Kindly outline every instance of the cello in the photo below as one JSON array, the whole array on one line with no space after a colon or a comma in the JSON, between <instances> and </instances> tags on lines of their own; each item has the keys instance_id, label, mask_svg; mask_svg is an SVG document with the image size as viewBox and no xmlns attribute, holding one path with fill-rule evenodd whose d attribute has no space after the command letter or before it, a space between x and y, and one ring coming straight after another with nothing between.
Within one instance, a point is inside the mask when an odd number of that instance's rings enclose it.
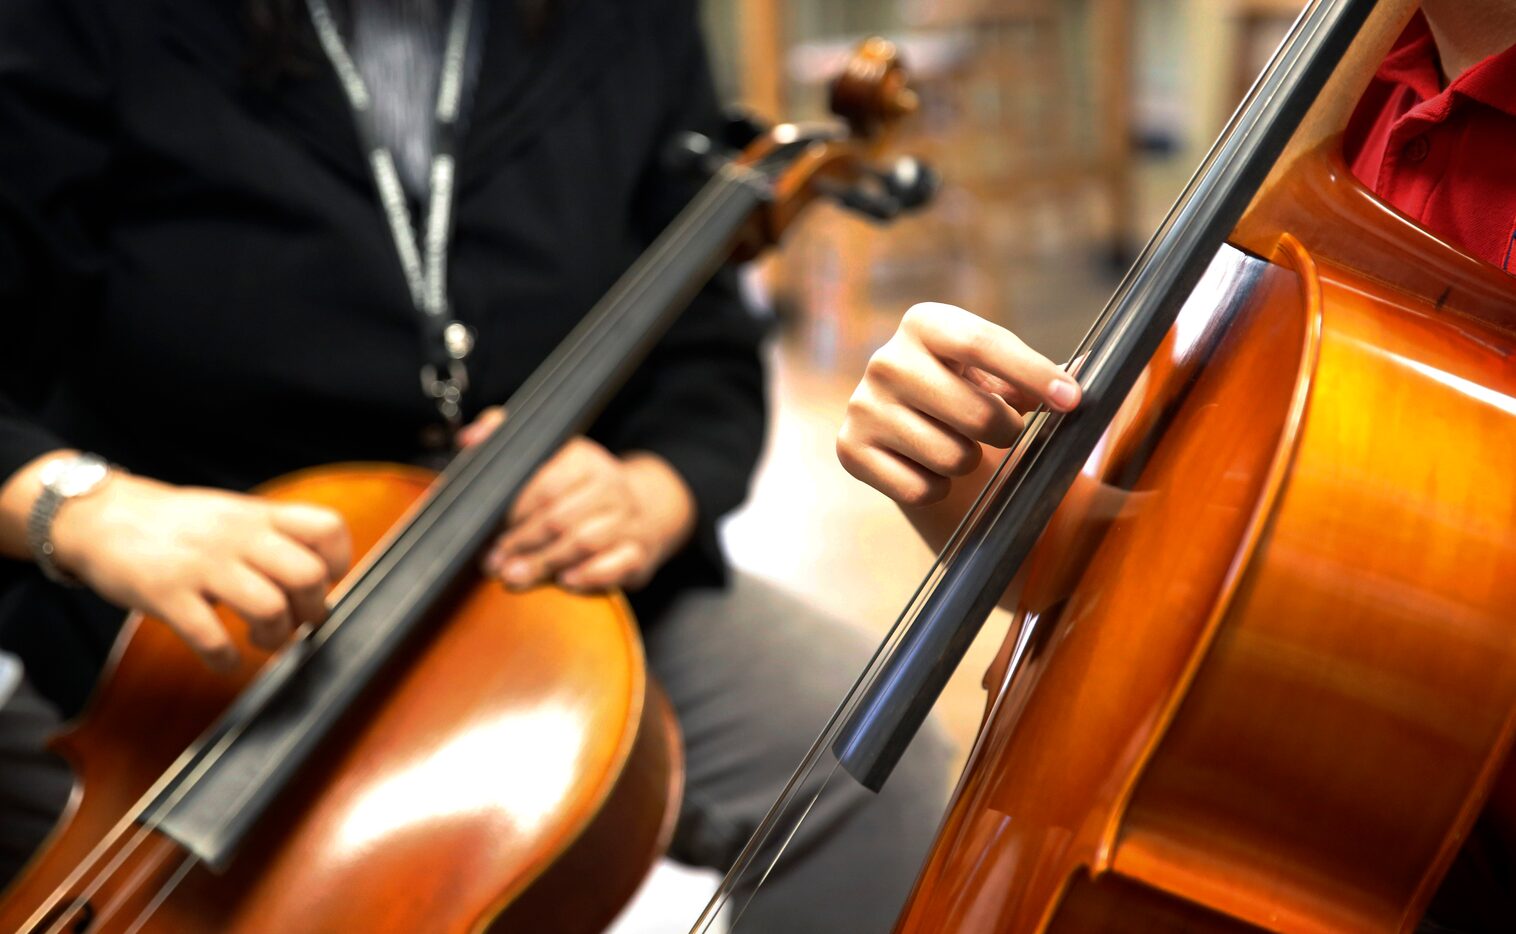
<instances>
[{"instance_id":1,"label":"cello","mask_svg":"<svg viewBox=\"0 0 1516 934\"><path fill-rule=\"evenodd\" d=\"M78 775L71 803L47 843L0 899L0 930L31 934L212 931L593 932L610 923L670 839L683 773L678 728L668 704L647 673L634 620L620 594L576 595L549 586L514 594L478 573L478 559L527 480L566 440L584 430L708 278L733 255L751 255L779 238L807 205L825 197L884 220L928 199L934 177L911 159L881 171L872 162L891 125L915 107L892 45L866 42L832 88L838 122L773 127L735 153L702 136L680 139L681 162L711 176L693 200L506 404L511 418L436 475L403 465L361 464L317 468L274 481L258 492L271 499L328 506L347 520L359 561L330 596L327 622L303 629L272 657L251 645L243 625L221 611L242 660L232 674L211 672L162 621L138 615L129 619L86 712L52 743Z\"/></svg>"},{"instance_id":2,"label":"cello","mask_svg":"<svg viewBox=\"0 0 1516 934\"><path fill-rule=\"evenodd\" d=\"M782 856L783 838L837 772L879 788L992 607L1016 580L1014 617L1000 656L986 677L989 705L963 774L897 932L1414 932L1465 845L1478 831L1516 840L1516 490L1507 478L1516 441L1516 281L1398 215L1355 180L1342 155L1343 130L1371 77L1417 6L1402 0L1317 0L1311 3L1073 358L1085 402L1072 413L1035 412L1025 430L703 917ZM1464 887L1461 908L1474 916L1516 891L1507 871Z\"/></svg>"}]
</instances>

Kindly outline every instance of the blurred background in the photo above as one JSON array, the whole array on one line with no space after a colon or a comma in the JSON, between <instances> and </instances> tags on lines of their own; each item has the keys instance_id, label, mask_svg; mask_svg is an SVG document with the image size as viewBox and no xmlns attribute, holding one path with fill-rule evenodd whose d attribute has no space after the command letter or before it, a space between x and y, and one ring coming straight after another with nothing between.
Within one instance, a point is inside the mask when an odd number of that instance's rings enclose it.
<instances>
[{"instance_id":1,"label":"blurred background","mask_svg":"<svg viewBox=\"0 0 1516 934\"><path fill-rule=\"evenodd\" d=\"M1305 0L703 0L706 29L721 96L768 119L807 120L826 118L826 86L860 38L881 34L899 45L923 107L896 138L891 152L919 155L941 173L945 186L928 210L883 228L825 205L811 209L778 250L748 272L755 301L780 319L772 354L774 417L768 449L750 501L723 529L728 552L740 569L768 578L879 639L925 574L932 557L890 502L844 474L833 453L836 428L870 354L892 334L902 313L917 301L953 302L1008 327L1053 359L1066 359L1300 10ZM978 729L986 697L980 680L1006 632L1008 617L999 613L984 629L935 713L956 744L960 766ZM649 898L617 934L661 930L689 917L682 902L704 900L712 881L664 867Z\"/></svg>"}]
</instances>

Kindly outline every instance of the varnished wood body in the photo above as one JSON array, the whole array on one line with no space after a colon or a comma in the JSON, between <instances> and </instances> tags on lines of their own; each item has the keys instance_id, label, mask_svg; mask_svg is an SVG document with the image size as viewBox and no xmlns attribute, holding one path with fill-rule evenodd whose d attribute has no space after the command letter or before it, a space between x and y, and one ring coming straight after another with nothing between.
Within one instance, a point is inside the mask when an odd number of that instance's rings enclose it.
<instances>
[{"instance_id":1,"label":"varnished wood body","mask_svg":"<svg viewBox=\"0 0 1516 934\"><path fill-rule=\"evenodd\" d=\"M1300 163L1286 184L1328 196L1371 232L1387 259L1360 273L1326 259L1342 238L1356 260L1372 252L1349 225L1311 232L1311 250L1263 224L1245 225L1246 243L1291 271L1267 285L1203 365L1177 357L1172 336L1085 473L1130 490L1129 506L1111 523L1078 515L1077 499L1066 501L1030 567L1018 627L1038 617L1031 662L992 688L992 707L927 866L898 929L905 932L1273 931L1411 931L1491 793L1511 748L1516 696L1516 487L1509 474L1516 443L1516 339L1498 310L1516 308L1516 285L1394 217L1343 175L1330 145ZM1047 551L1051 538L1085 543L1088 557Z\"/></svg>"},{"instance_id":2,"label":"varnished wood body","mask_svg":"<svg viewBox=\"0 0 1516 934\"><path fill-rule=\"evenodd\" d=\"M196 865L137 929L153 896L181 864L183 853L168 839L150 833L90 899L97 931L315 932L598 931L614 917L666 843L677 808L682 772L677 728L660 692L647 680L635 623L620 596L578 597L550 587L514 595L483 579L468 587L370 691L221 876ZM56 742L80 777L72 806L50 843L0 901L0 931L18 931L257 671L265 657L247 645L244 625L226 616L247 662L234 676L213 675L160 621L133 619L85 717ZM375 545L423 492L430 477L406 468L340 467L298 474L267 489L272 498L329 505L347 518L359 554ZM78 893L91 881L88 875L68 887Z\"/></svg>"}]
</instances>

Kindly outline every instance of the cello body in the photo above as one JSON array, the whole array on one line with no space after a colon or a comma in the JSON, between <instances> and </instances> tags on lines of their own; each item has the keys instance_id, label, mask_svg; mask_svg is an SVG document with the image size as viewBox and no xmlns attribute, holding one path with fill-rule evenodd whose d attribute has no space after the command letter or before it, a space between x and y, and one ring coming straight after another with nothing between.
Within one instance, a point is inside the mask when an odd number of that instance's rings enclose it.
<instances>
[{"instance_id":1,"label":"cello body","mask_svg":"<svg viewBox=\"0 0 1516 934\"><path fill-rule=\"evenodd\" d=\"M1332 139L1295 163L1266 208L1252 212L1224 252L1182 314L1083 472L1082 481L1115 491L1123 506L1096 515L1085 496L1066 499L1031 557L1010 639L1029 632L1019 669L992 669L987 717L934 849L897 929L904 932L1185 931L1411 932L1478 818L1509 828L1510 756L1516 720L1516 487L1509 479L1516 438L1516 281L1426 234L1377 201L1350 176Z\"/></svg>"},{"instance_id":2,"label":"cello body","mask_svg":"<svg viewBox=\"0 0 1516 934\"><path fill-rule=\"evenodd\" d=\"M223 873L188 862L172 840L134 825L106 846L101 859L88 859L160 776L245 687L268 657L250 645L241 622L225 619L245 662L232 676L210 672L165 624L134 616L84 717L54 742L79 775L72 803L53 836L0 903L0 930L290 932L387 931L597 932L613 919L668 841L681 790L682 764L677 727L667 703L646 673L635 623L620 595L581 597L547 586L517 595L478 577L465 585L347 716L351 726L325 745ZM274 483L262 492L273 498L330 506L345 517L358 555L374 548L426 490L430 474L403 467L349 466L308 471ZM87 898L87 911L71 898L40 919L33 915L59 889L83 895L78 866L117 863Z\"/></svg>"}]
</instances>

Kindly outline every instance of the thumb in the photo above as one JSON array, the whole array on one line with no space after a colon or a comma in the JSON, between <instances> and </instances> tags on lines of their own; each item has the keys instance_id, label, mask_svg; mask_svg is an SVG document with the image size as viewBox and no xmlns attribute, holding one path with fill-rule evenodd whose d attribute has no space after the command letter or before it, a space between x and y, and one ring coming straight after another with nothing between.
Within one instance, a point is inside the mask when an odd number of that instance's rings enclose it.
<instances>
[{"instance_id":1,"label":"thumb","mask_svg":"<svg viewBox=\"0 0 1516 934\"><path fill-rule=\"evenodd\" d=\"M503 406L493 406L483 411L473 422L459 430L457 441L460 448L469 448L479 443L485 439L505 420L506 414Z\"/></svg>"}]
</instances>

